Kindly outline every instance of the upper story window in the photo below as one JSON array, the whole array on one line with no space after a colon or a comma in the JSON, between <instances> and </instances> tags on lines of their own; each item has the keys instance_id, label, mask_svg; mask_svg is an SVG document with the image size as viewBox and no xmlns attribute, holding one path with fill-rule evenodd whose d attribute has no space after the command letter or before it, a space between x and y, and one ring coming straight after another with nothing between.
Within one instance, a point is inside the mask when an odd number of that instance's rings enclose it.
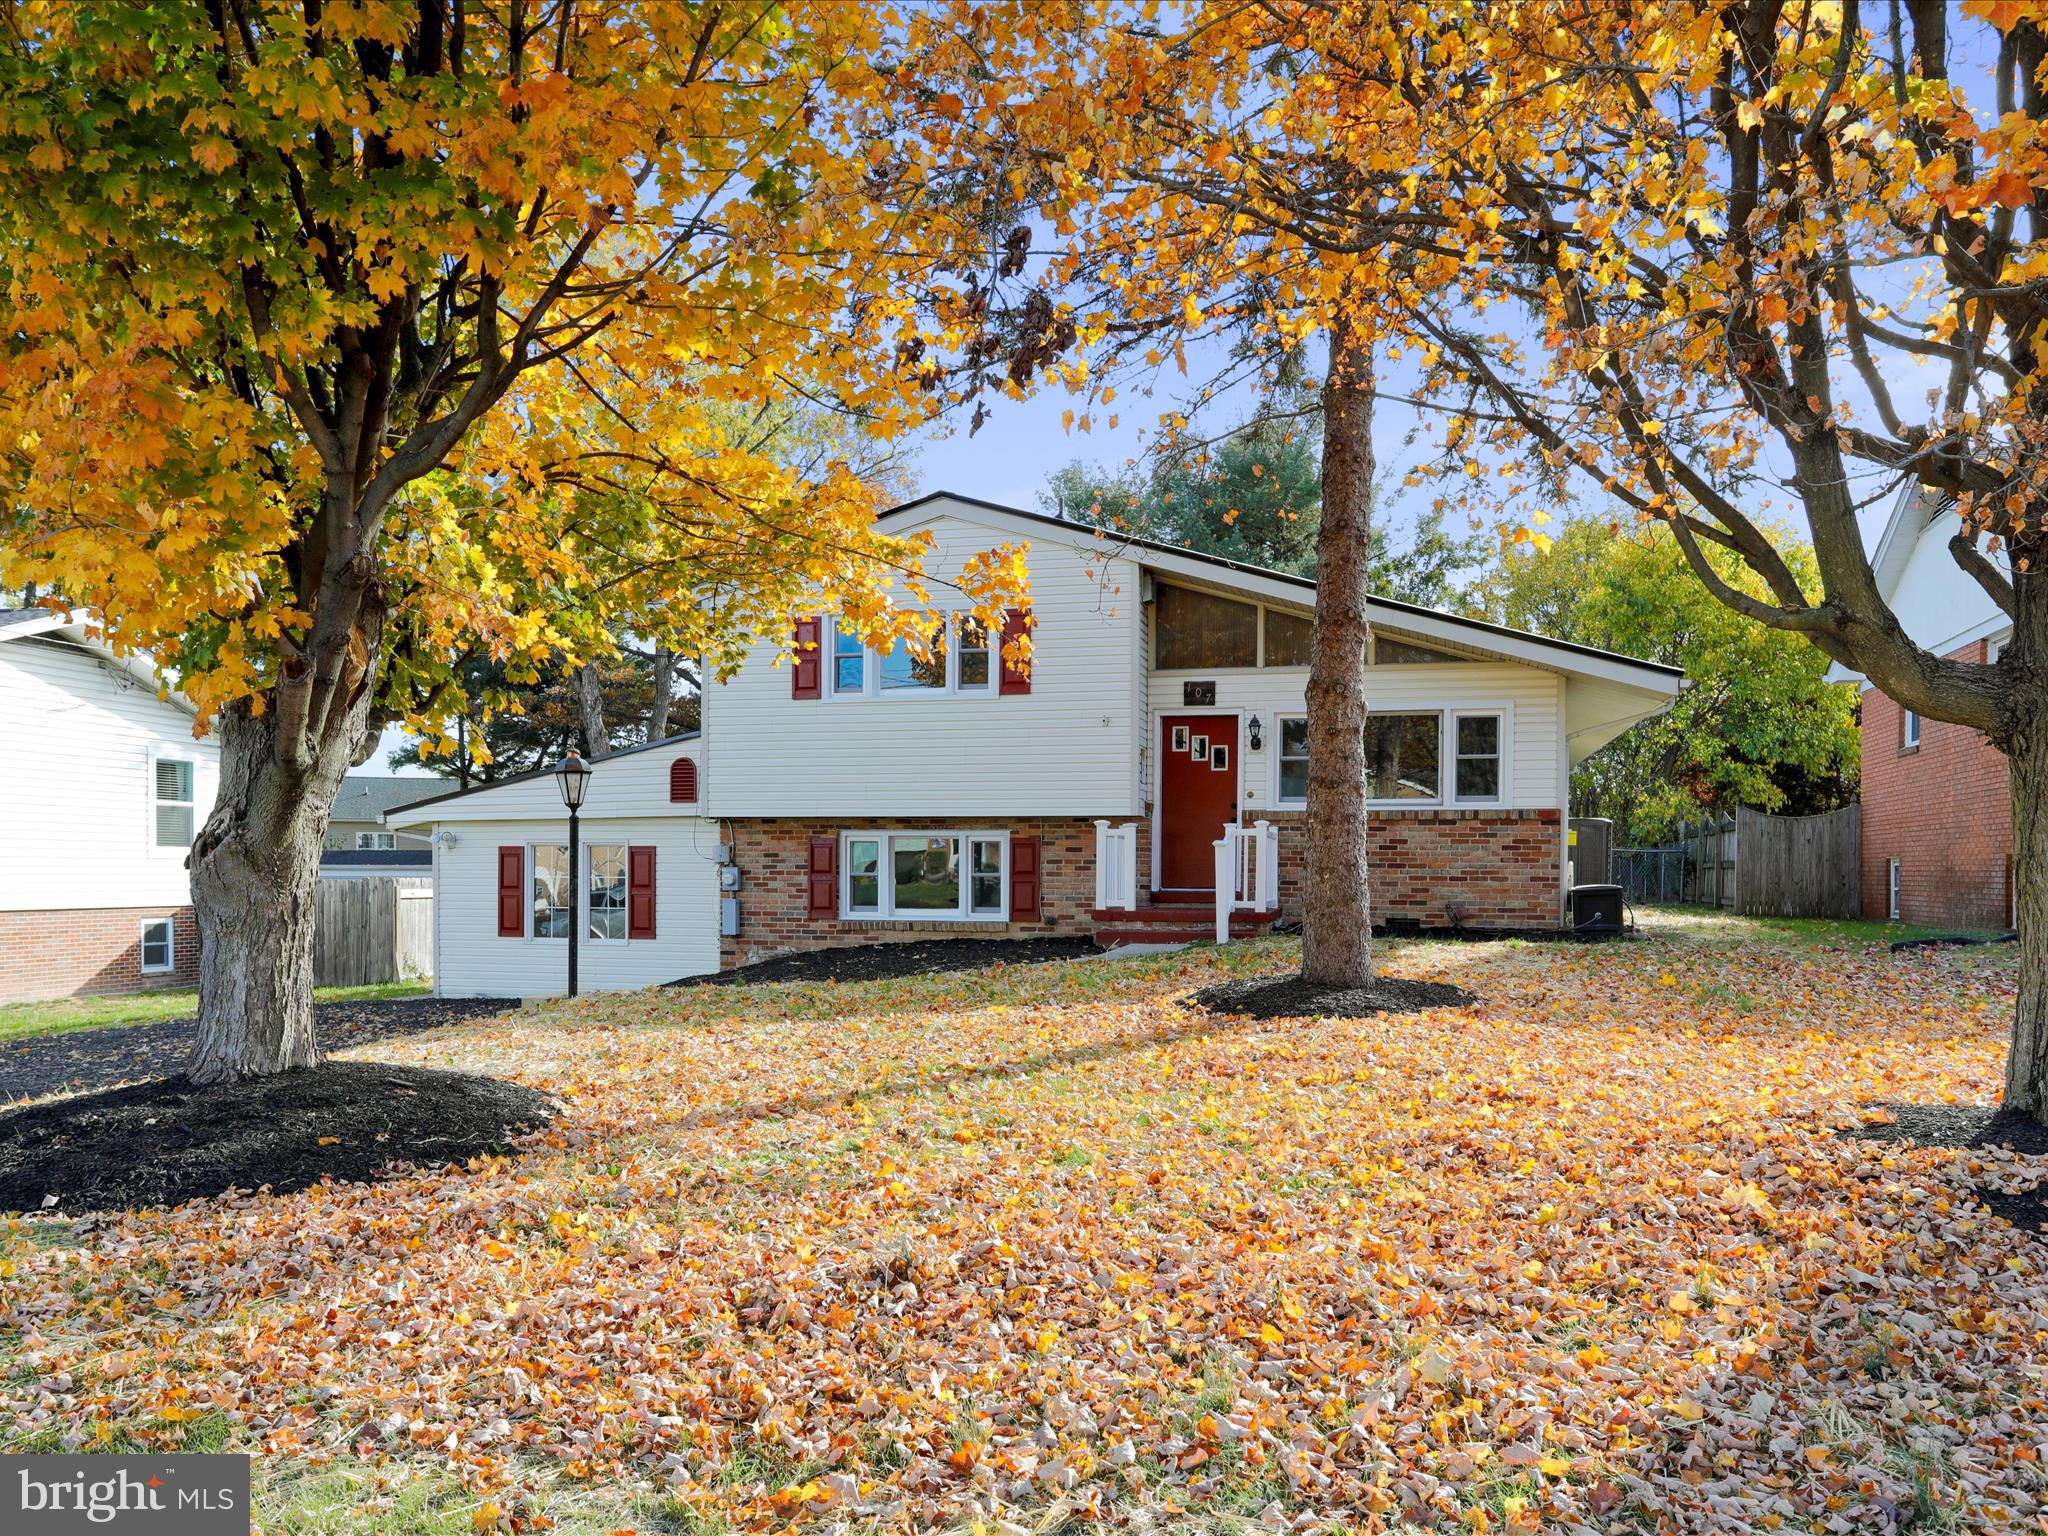
<instances>
[{"instance_id":1,"label":"upper story window","mask_svg":"<svg viewBox=\"0 0 2048 1536\"><path fill-rule=\"evenodd\" d=\"M1498 804L1503 797L1506 719L1504 710L1376 712L1368 716L1364 737L1369 800L1382 807ZM1303 716L1281 716L1278 729L1276 804L1305 805L1309 765L1307 721Z\"/></svg>"},{"instance_id":2,"label":"upper story window","mask_svg":"<svg viewBox=\"0 0 2048 1536\"><path fill-rule=\"evenodd\" d=\"M1256 667L1258 659L1259 606L1188 588L1161 584L1156 589L1154 612L1157 668L1164 670L1239 668Z\"/></svg>"},{"instance_id":3,"label":"upper story window","mask_svg":"<svg viewBox=\"0 0 2048 1536\"><path fill-rule=\"evenodd\" d=\"M1917 712L1908 709L1902 712L1901 725L1901 750L1916 749L1921 743L1921 718Z\"/></svg>"},{"instance_id":4,"label":"upper story window","mask_svg":"<svg viewBox=\"0 0 2048 1536\"><path fill-rule=\"evenodd\" d=\"M192 760L163 756L155 759L152 765L152 842L158 848L188 848L193 845L195 826L195 764Z\"/></svg>"},{"instance_id":5,"label":"upper story window","mask_svg":"<svg viewBox=\"0 0 2048 1536\"><path fill-rule=\"evenodd\" d=\"M995 693L994 650L988 625L970 615L960 614L938 619L922 647L900 637L884 651L863 645L858 635L840 626L834 630L830 691L834 697L888 698L957 695L977 696Z\"/></svg>"},{"instance_id":6,"label":"upper story window","mask_svg":"<svg viewBox=\"0 0 2048 1536\"><path fill-rule=\"evenodd\" d=\"M1986 644L1986 662L1990 665L1997 665L2009 647L2012 639L2012 632L2009 630L1989 639Z\"/></svg>"},{"instance_id":7,"label":"upper story window","mask_svg":"<svg viewBox=\"0 0 2048 1536\"><path fill-rule=\"evenodd\" d=\"M1311 660L1312 619L1268 608L1264 610L1262 664L1268 667L1307 667Z\"/></svg>"},{"instance_id":8,"label":"upper story window","mask_svg":"<svg viewBox=\"0 0 2048 1536\"><path fill-rule=\"evenodd\" d=\"M358 831L355 835L355 849L360 850L396 850L396 834L389 831Z\"/></svg>"}]
</instances>

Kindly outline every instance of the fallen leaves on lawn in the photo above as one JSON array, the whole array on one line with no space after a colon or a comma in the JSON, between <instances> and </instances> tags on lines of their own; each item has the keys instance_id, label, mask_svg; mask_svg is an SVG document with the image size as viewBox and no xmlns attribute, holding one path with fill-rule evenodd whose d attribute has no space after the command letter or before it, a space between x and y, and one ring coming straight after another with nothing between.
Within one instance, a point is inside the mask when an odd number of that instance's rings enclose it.
<instances>
[{"instance_id":1,"label":"fallen leaves on lawn","mask_svg":"<svg viewBox=\"0 0 2048 1536\"><path fill-rule=\"evenodd\" d=\"M2010 974L1929 955L1651 944L1594 948L1411 946L1401 968L1470 987L1478 1008L1357 1021L1246 1024L1186 1012L1175 1000L1226 968L1285 963L1286 946L846 987L703 989L594 999L376 1048L377 1058L509 1075L559 1095L565 1117L520 1156L460 1169L83 1224L55 1242L10 1225L0 1398L20 1434L88 1445L105 1429L176 1445L195 1415L226 1415L281 1458L360 1451L443 1464L477 1492L476 1527L506 1524L539 1478L629 1479L667 1492L684 1512L754 1530L815 1523L1036 1529L1047 1505L1076 1520L1230 1514L1270 1527L1865 1531L1902 1528L1933 1511L1972 1529L2042 1516L2048 1290L2039 1242L1988 1216L1969 1187L2039 1178L2048 1163L1841 1139L1867 1102L1985 1097L2000 1070Z\"/></svg>"}]
</instances>

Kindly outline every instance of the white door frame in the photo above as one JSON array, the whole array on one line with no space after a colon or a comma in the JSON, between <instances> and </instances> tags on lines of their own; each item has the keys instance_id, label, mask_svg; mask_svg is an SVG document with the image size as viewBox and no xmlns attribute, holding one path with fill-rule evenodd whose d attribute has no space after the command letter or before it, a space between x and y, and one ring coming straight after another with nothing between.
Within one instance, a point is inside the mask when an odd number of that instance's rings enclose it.
<instances>
[{"instance_id":1,"label":"white door frame","mask_svg":"<svg viewBox=\"0 0 2048 1536\"><path fill-rule=\"evenodd\" d=\"M1149 891L1161 891L1159 867L1164 790L1164 763L1167 747L1164 731L1164 720L1169 715L1203 715L1232 719L1235 723L1234 753L1235 799L1241 821L1244 803L1245 709L1225 706L1181 706L1172 708L1153 708L1151 723L1155 770L1150 821L1150 852ZM1173 889L1201 890L1197 887Z\"/></svg>"}]
</instances>

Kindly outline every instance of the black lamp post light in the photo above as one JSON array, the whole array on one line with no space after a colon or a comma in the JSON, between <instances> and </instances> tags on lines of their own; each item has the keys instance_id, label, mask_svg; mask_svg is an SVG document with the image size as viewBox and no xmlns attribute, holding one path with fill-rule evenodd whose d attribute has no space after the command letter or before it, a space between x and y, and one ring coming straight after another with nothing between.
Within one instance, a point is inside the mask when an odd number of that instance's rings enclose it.
<instances>
[{"instance_id":1,"label":"black lamp post light","mask_svg":"<svg viewBox=\"0 0 2048 1536\"><path fill-rule=\"evenodd\" d=\"M592 772L591 766L572 749L554 770L563 802L569 813L568 848L569 914L567 962L567 996L578 996L578 943L581 912L579 864L579 814Z\"/></svg>"}]
</instances>

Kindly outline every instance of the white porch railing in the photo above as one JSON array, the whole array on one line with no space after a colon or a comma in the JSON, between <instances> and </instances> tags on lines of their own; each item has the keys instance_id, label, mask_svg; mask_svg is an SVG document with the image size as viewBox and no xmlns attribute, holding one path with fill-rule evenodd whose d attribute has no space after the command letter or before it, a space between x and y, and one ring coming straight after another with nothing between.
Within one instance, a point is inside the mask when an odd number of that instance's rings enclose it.
<instances>
[{"instance_id":1,"label":"white porch railing","mask_svg":"<svg viewBox=\"0 0 2048 1536\"><path fill-rule=\"evenodd\" d=\"M1236 823L1225 826L1223 837L1215 841L1216 935L1218 944L1229 942L1231 914L1237 910L1272 911L1277 907L1278 879L1277 857L1278 849L1277 828L1261 819L1248 828Z\"/></svg>"},{"instance_id":2,"label":"white porch railing","mask_svg":"<svg viewBox=\"0 0 2048 1536\"><path fill-rule=\"evenodd\" d=\"M1099 910L1131 910L1137 906L1137 865L1138 823L1115 826L1103 819L1096 820L1095 907Z\"/></svg>"}]
</instances>

